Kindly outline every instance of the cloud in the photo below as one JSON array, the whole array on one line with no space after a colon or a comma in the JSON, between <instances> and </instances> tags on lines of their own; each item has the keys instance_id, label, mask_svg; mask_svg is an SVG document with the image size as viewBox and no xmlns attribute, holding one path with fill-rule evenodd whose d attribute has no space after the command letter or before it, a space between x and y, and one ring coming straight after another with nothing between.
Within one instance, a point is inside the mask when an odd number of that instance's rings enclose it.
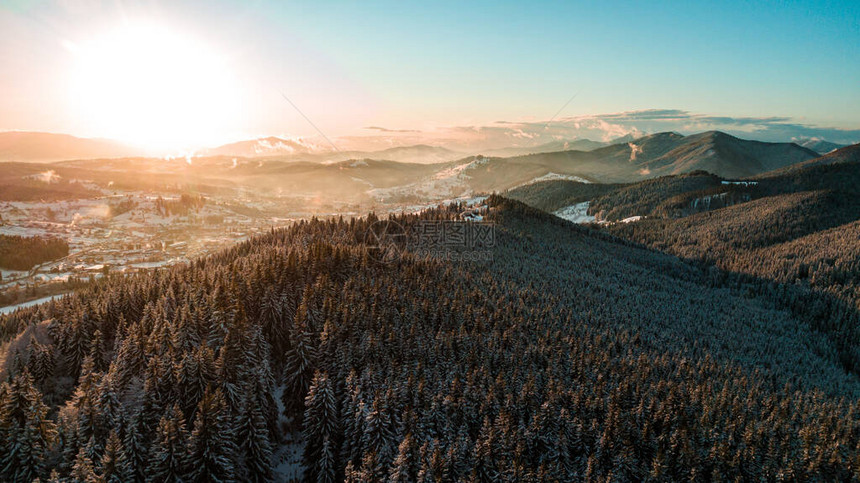
<instances>
[{"instance_id":1,"label":"cloud","mask_svg":"<svg viewBox=\"0 0 860 483\"><path fill-rule=\"evenodd\" d=\"M363 128L367 130L373 130L381 132L390 133L417 133L422 132L418 130L404 129L389 129L384 127L376 126L368 126Z\"/></svg>"},{"instance_id":2,"label":"cloud","mask_svg":"<svg viewBox=\"0 0 860 483\"><path fill-rule=\"evenodd\" d=\"M607 142L629 135L636 138L646 134L671 131L686 135L705 131L718 130L743 138L775 142L789 142L795 139L817 138L841 144L851 144L860 142L860 129L847 129L806 125L787 117L770 116L766 117L724 116L694 113L678 109L650 109L644 110L566 117L551 121L510 121L500 120L488 125L446 127L432 133L441 144L463 150L476 150L515 146L522 147L533 147L553 141L583 139ZM635 160L636 150L631 146L631 160Z\"/></svg>"},{"instance_id":3,"label":"cloud","mask_svg":"<svg viewBox=\"0 0 860 483\"><path fill-rule=\"evenodd\" d=\"M642 131L653 132L675 131L684 134L713 130L725 131L736 136L776 142L787 142L795 138L810 138L815 137L842 144L851 144L860 142L860 129L849 129L830 127L822 127L800 123L789 117L768 116L764 117L734 116L723 116L693 113L677 109L651 109L603 114L592 116L565 118L561 122L574 123L584 119L602 120L614 125L624 127L635 127Z\"/></svg>"},{"instance_id":4,"label":"cloud","mask_svg":"<svg viewBox=\"0 0 860 483\"><path fill-rule=\"evenodd\" d=\"M714 130L722 131L742 138L774 142L789 142L793 140L815 138L841 144L852 144L860 142L860 129L848 129L804 124L792 118L779 116L731 116L697 113L679 109L647 109L641 110L563 117L551 121L535 119L521 120L499 120L486 124L447 126L425 131L368 126L363 129L376 132L362 136L340 137L337 141L340 148L371 151L415 144L431 144L464 153L477 154L503 148L534 148L544 144L586 139L605 143L629 136L632 140L653 132L675 132L685 135ZM635 161L636 153L631 146L631 159Z\"/></svg>"}]
</instances>

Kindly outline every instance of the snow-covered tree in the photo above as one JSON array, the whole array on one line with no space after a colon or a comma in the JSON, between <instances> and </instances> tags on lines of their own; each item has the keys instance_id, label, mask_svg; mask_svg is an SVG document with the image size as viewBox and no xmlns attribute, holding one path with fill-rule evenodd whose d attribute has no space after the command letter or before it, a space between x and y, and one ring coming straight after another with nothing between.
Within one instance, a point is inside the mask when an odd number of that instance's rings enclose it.
<instances>
[{"instance_id":1,"label":"snow-covered tree","mask_svg":"<svg viewBox=\"0 0 860 483\"><path fill-rule=\"evenodd\" d=\"M178 406L173 406L161 419L157 428L153 445L150 454L150 460L147 469L147 481L162 483L178 483L186 480L188 473L186 464L188 457L188 437L181 411Z\"/></svg>"},{"instance_id":2,"label":"snow-covered tree","mask_svg":"<svg viewBox=\"0 0 860 483\"><path fill-rule=\"evenodd\" d=\"M272 477L272 451L269 432L262 410L259 405L255 403L253 394L249 394L246 398L237 429L238 452L244 464L243 478L245 481L258 482L270 481Z\"/></svg>"},{"instance_id":3,"label":"snow-covered tree","mask_svg":"<svg viewBox=\"0 0 860 483\"><path fill-rule=\"evenodd\" d=\"M220 483L233 480L236 474L235 462L236 458L235 435L225 401L220 389L207 390L199 404L190 439L190 449L186 462L186 466L189 470L188 481L201 483L208 482Z\"/></svg>"}]
</instances>

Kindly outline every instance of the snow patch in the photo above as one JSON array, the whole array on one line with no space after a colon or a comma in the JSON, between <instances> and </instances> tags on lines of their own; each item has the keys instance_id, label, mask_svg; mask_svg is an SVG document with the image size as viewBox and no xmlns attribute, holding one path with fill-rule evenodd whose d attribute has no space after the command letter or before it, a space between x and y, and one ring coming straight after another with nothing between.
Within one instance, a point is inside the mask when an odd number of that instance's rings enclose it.
<instances>
[{"instance_id":1,"label":"snow patch","mask_svg":"<svg viewBox=\"0 0 860 483\"><path fill-rule=\"evenodd\" d=\"M67 294L59 294L41 298L18 304L4 307L0 307L0 314L6 314L11 313L18 309L23 308L34 306L49 302L49 301L63 297L63 296Z\"/></svg>"},{"instance_id":2,"label":"snow patch","mask_svg":"<svg viewBox=\"0 0 860 483\"><path fill-rule=\"evenodd\" d=\"M553 214L561 218L578 224L585 223L591 223L597 220L596 218L587 214L590 201L579 203L554 211Z\"/></svg>"},{"instance_id":3,"label":"snow patch","mask_svg":"<svg viewBox=\"0 0 860 483\"><path fill-rule=\"evenodd\" d=\"M476 156L473 161L448 168L437 173L434 177L434 179L445 179L458 178L460 179L469 177L464 173L467 171L488 163L490 158L480 156Z\"/></svg>"},{"instance_id":4,"label":"snow patch","mask_svg":"<svg viewBox=\"0 0 860 483\"><path fill-rule=\"evenodd\" d=\"M560 180L565 180L578 182L586 184L591 184L591 181L578 176L572 175L567 175L551 172L550 172L542 176L537 177L526 183L523 185L527 185L543 181Z\"/></svg>"}]
</instances>

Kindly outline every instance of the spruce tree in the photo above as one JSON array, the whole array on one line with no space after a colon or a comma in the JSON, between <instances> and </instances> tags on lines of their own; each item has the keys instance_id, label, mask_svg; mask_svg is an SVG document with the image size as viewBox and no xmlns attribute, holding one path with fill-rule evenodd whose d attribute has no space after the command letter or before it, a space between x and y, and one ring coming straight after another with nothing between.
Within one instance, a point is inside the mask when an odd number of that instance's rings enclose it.
<instances>
[{"instance_id":1,"label":"spruce tree","mask_svg":"<svg viewBox=\"0 0 860 483\"><path fill-rule=\"evenodd\" d=\"M199 404L190 440L190 450L185 464L191 470L188 480L192 482L225 482L234 480L236 471L234 464L236 458L235 435L225 401L220 389L213 390L207 390Z\"/></svg>"},{"instance_id":2,"label":"spruce tree","mask_svg":"<svg viewBox=\"0 0 860 483\"><path fill-rule=\"evenodd\" d=\"M285 366L285 380L286 384L282 399L285 409L285 414L289 417L294 416L302 410L304 399L308 392L313 375L313 362L315 358L315 349L312 343L313 336L300 314L297 314L295 324L290 334L290 347L287 352Z\"/></svg>"},{"instance_id":3,"label":"spruce tree","mask_svg":"<svg viewBox=\"0 0 860 483\"><path fill-rule=\"evenodd\" d=\"M156 433L147 470L147 480L156 483L178 483L186 480L187 473L185 464L188 456L187 434L183 417L181 411L178 406L173 406L160 420Z\"/></svg>"},{"instance_id":4,"label":"spruce tree","mask_svg":"<svg viewBox=\"0 0 860 483\"><path fill-rule=\"evenodd\" d=\"M99 479L94 470L93 463L87 453L85 448L81 447L77 454L70 476L75 483L99 483Z\"/></svg>"},{"instance_id":5,"label":"spruce tree","mask_svg":"<svg viewBox=\"0 0 860 483\"><path fill-rule=\"evenodd\" d=\"M398 453L392 465L389 475L388 481L394 483L404 483L416 481L420 465L417 445L411 433L408 433L401 442L398 448Z\"/></svg>"},{"instance_id":6,"label":"spruce tree","mask_svg":"<svg viewBox=\"0 0 860 483\"><path fill-rule=\"evenodd\" d=\"M5 386L0 399L0 439L4 452L0 456L0 480L11 481L31 481L36 478L44 477L44 459L56 436L56 425L47 417L48 408L42 401L41 393L35 387L28 371L25 369L14 378L11 385Z\"/></svg>"},{"instance_id":7,"label":"spruce tree","mask_svg":"<svg viewBox=\"0 0 860 483\"><path fill-rule=\"evenodd\" d=\"M337 410L337 403L332 385L327 375L321 372L316 371L305 401L306 408L303 427L305 446L303 457L308 479L312 481L315 480L320 470L321 453L324 441L328 439L331 446L338 431Z\"/></svg>"},{"instance_id":8,"label":"spruce tree","mask_svg":"<svg viewBox=\"0 0 860 483\"><path fill-rule=\"evenodd\" d=\"M146 481L146 476L147 466L149 459L149 453L145 438L145 430L143 418L140 411L131 416L125 427L125 433L122 448L122 474L125 481L138 483L142 483Z\"/></svg>"},{"instance_id":9,"label":"spruce tree","mask_svg":"<svg viewBox=\"0 0 860 483\"><path fill-rule=\"evenodd\" d=\"M365 455L373 454L373 461L376 467L369 469L375 475L385 474L393 458L391 451L395 435L391 419L382 397L378 396L373 402L372 408L365 418L364 434L362 436L361 444ZM363 469L368 461L363 461Z\"/></svg>"},{"instance_id":10,"label":"spruce tree","mask_svg":"<svg viewBox=\"0 0 860 483\"><path fill-rule=\"evenodd\" d=\"M317 465L316 480L317 483L335 483L336 479L336 464L334 448L332 443L328 436L325 436L319 456L319 461ZM308 478L306 474L306 481Z\"/></svg>"},{"instance_id":11,"label":"spruce tree","mask_svg":"<svg viewBox=\"0 0 860 483\"><path fill-rule=\"evenodd\" d=\"M272 451L268 427L261 408L254 402L253 395L249 394L246 399L240 419L237 432L240 454L244 463L244 480L254 482L270 481L272 477Z\"/></svg>"},{"instance_id":12,"label":"spruce tree","mask_svg":"<svg viewBox=\"0 0 860 483\"><path fill-rule=\"evenodd\" d=\"M112 430L108 437L104 452L99 466L101 479L104 483L119 483L123 482L122 469L124 465L122 444L116 431Z\"/></svg>"}]
</instances>

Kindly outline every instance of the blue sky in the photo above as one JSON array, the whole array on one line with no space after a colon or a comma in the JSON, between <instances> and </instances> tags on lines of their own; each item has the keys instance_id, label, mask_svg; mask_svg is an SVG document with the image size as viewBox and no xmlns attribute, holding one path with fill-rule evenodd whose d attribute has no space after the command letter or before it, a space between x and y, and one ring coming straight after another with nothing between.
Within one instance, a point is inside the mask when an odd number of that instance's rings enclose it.
<instances>
[{"instance_id":1,"label":"blue sky","mask_svg":"<svg viewBox=\"0 0 860 483\"><path fill-rule=\"evenodd\" d=\"M82 44L99 32L141 20L177 30L226 57L233 86L216 97L242 99L218 134L226 138L265 134L314 135L313 129L279 96L286 93L317 125L333 135L361 135L369 125L428 132L453 127L489 125L497 121L528 122L549 120L575 92L577 96L558 118L597 118L603 114L652 109L679 109L699 118L765 118L780 124L836 130L832 137L857 135L860 122L860 1L812 2L613 2L206 2L198 1L72 2L20 1L5 3L0 13L0 89L15 94L15 99L0 100L0 129L48 130L100 136L98 123L83 123L69 104L62 80L72 61L63 46ZM792 133L782 128L779 137Z\"/></svg>"}]
</instances>

